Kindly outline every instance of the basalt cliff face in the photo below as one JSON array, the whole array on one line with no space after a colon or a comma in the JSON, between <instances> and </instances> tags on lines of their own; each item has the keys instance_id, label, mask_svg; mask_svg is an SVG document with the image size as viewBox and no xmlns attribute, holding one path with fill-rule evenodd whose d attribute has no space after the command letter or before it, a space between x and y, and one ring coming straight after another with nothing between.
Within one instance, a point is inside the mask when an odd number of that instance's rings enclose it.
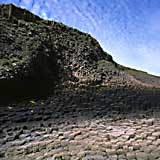
<instances>
[{"instance_id":1,"label":"basalt cliff face","mask_svg":"<svg viewBox=\"0 0 160 160\"><path fill-rule=\"evenodd\" d=\"M3 160L39 160L66 160L99 159L103 160L120 159L158 159L160 156L160 113L160 78L143 72L122 66L116 63L109 54L103 51L98 42L88 34L79 31L56 22L44 20L23 9L17 7L13 5L0 5L0 159Z\"/></svg>"},{"instance_id":2,"label":"basalt cliff face","mask_svg":"<svg viewBox=\"0 0 160 160\"><path fill-rule=\"evenodd\" d=\"M1 91L0 95L2 99L6 99L10 97L40 96L48 94L53 94L55 88L72 88L76 87L81 88L91 86L107 86L113 88L119 87L134 88L144 88L142 87L156 88L160 88L160 78L155 76L148 75L147 73L131 69L120 65L113 61L112 56L103 51L98 42L88 34L79 31L59 23L52 21L44 20L26 10L17 7L13 5L0 5L0 29L1 33L0 46L1 49L0 54L0 85Z\"/></svg>"}]
</instances>

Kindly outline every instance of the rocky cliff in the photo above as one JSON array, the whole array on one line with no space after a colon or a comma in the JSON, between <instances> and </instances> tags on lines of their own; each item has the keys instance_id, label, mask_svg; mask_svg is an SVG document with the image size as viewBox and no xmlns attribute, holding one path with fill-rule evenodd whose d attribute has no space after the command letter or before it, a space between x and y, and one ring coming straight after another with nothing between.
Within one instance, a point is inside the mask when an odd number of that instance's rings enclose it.
<instances>
[{"instance_id":1,"label":"rocky cliff","mask_svg":"<svg viewBox=\"0 0 160 160\"><path fill-rule=\"evenodd\" d=\"M138 71L121 66L114 62L111 56L102 49L97 41L88 34L81 32L77 30L56 22L44 20L24 9L19 8L13 5L0 5L0 37L1 35L0 44L0 85L1 91L0 95L4 100L6 97L21 96L37 96L45 95L49 93L52 93L56 86L67 86L68 88L74 85L79 86L83 85L88 86L95 86L99 85L108 86L135 86L160 87L160 78L146 74L148 73Z\"/></svg>"},{"instance_id":2,"label":"rocky cliff","mask_svg":"<svg viewBox=\"0 0 160 160\"><path fill-rule=\"evenodd\" d=\"M42 19L25 10L12 5L0 5L0 160L29 160L33 159L46 160L50 159L59 160L64 160L99 159L103 160L110 159L158 159L160 156L160 100L160 78L146 73L119 65L102 49L97 41L89 35L59 23Z\"/></svg>"}]
</instances>

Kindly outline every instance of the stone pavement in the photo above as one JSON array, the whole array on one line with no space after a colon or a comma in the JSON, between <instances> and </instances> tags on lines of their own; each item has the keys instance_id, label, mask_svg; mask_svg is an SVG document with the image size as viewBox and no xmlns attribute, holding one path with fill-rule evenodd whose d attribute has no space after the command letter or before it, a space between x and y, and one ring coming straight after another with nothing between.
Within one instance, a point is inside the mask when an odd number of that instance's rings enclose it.
<instances>
[{"instance_id":1,"label":"stone pavement","mask_svg":"<svg viewBox=\"0 0 160 160\"><path fill-rule=\"evenodd\" d=\"M80 160L160 160L160 119L158 118L147 119L145 118L138 119L134 118L130 119L121 119L117 120L110 118L104 117L90 120L77 120L77 122L75 117L71 122L66 120L62 122L59 121L59 125L54 125L54 122L36 123L33 126L21 125L14 126L10 128L4 129L5 135L1 134L0 149L0 160L10 160L14 159L18 160L22 159L27 160L55 160L53 159Z\"/></svg>"},{"instance_id":2,"label":"stone pavement","mask_svg":"<svg viewBox=\"0 0 160 160\"><path fill-rule=\"evenodd\" d=\"M0 107L0 160L160 160L160 115L158 98L154 102L155 108L150 108L151 103L147 102L152 95L148 94L145 96L139 92L133 93L127 92L111 92L109 91L101 95L90 94L86 95L78 93L74 95L63 92L63 95L51 97L47 100L31 101Z\"/></svg>"}]
</instances>

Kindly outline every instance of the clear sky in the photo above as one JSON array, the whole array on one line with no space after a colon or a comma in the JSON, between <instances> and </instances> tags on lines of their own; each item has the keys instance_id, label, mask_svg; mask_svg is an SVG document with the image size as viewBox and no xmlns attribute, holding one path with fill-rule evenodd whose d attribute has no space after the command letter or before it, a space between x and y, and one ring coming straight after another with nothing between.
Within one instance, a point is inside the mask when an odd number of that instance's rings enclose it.
<instances>
[{"instance_id":1,"label":"clear sky","mask_svg":"<svg viewBox=\"0 0 160 160\"><path fill-rule=\"evenodd\" d=\"M27 9L43 18L57 21L73 27L85 32L89 33L98 40L101 45L103 49L112 55L115 61L123 65L146 71L151 74L160 75L160 0L0 0L0 3L12 3Z\"/></svg>"}]
</instances>

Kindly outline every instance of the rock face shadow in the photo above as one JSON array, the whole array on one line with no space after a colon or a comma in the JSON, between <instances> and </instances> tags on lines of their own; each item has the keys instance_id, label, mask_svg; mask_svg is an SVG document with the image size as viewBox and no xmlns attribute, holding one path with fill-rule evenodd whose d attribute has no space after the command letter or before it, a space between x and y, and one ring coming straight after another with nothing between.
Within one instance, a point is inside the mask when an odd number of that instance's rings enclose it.
<instances>
[{"instance_id":1,"label":"rock face shadow","mask_svg":"<svg viewBox=\"0 0 160 160\"><path fill-rule=\"evenodd\" d=\"M8 122L12 124L13 123L32 123L42 121L40 122L51 121L54 123L58 121L73 121L86 120L84 119L91 120L100 117L111 117L115 116L115 118L123 117L132 118L136 115L140 115L140 117L146 117L159 116L160 107L160 103L158 98L160 94L159 91L148 90L143 91L131 90L126 89L124 92L124 88L114 89L106 89L102 91L99 89L87 89L84 93L84 91L64 90L60 92L55 92L54 96L50 96L50 97L39 100L28 99L21 102L8 104L8 106L2 104L0 108L2 112L1 119L1 124Z\"/></svg>"}]
</instances>

